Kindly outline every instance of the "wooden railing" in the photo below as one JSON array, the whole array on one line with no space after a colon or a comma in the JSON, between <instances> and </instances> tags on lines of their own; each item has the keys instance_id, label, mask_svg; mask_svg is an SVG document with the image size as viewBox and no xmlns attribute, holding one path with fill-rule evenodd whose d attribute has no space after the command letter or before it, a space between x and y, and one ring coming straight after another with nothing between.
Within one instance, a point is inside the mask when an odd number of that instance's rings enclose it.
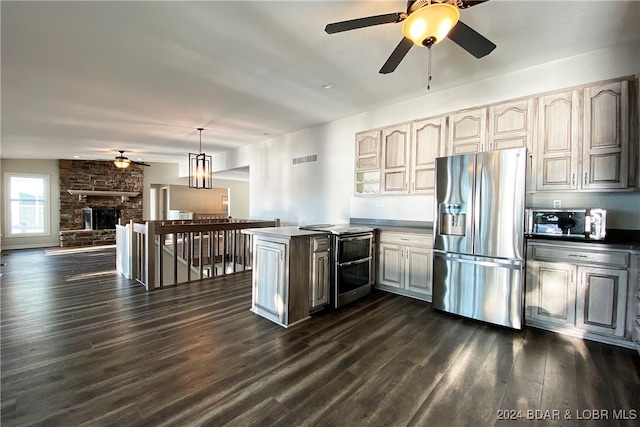
<instances>
[{"instance_id":1,"label":"wooden railing","mask_svg":"<svg viewBox=\"0 0 640 427\"><path fill-rule=\"evenodd\" d=\"M159 220L142 223L131 223L130 227L133 232L130 251L132 277L144 285L148 291L163 286L178 284L251 269L252 251L252 236L242 233L242 229L279 226L279 220L265 221L242 220L227 218L213 218L192 220Z\"/></svg>"}]
</instances>

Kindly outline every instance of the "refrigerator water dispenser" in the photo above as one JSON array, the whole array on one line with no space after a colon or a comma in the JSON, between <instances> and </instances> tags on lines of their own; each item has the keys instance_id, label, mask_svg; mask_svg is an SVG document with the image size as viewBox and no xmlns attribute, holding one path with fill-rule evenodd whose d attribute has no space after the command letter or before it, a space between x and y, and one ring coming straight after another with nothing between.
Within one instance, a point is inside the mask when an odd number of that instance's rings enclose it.
<instances>
[{"instance_id":1,"label":"refrigerator water dispenser","mask_svg":"<svg viewBox=\"0 0 640 427\"><path fill-rule=\"evenodd\" d=\"M444 235L465 236L466 214L466 204L454 203L440 203L439 208L440 234Z\"/></svg>"}]
</instances>

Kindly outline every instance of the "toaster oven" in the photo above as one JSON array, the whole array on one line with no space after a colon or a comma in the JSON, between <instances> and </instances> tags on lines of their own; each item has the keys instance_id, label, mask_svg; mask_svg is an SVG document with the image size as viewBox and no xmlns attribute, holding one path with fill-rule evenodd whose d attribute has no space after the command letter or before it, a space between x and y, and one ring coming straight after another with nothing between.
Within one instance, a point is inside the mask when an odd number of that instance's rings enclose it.
<instances>
[{"instance_id":1,"label":"toaster oven","mask_svg":"<svg viewBox=\"0 0 640 427\"><path fill-rule=\"evenodd\" d=\"M540 209L532 208L526 210L526 226L527 234L533 236L545 236L565 238L578 238L602 240L606 235L606 210L602 209Z\"/></svg>"}]
</instances>

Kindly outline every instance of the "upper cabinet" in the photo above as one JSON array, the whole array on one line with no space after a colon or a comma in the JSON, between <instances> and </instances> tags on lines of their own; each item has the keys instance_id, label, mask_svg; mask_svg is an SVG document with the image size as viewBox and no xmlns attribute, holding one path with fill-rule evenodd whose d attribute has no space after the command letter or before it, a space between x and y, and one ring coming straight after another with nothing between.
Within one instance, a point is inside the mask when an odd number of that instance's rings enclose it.
<instances>
[{"instance_id":1,"label":"upper cabinet","mask_svg":"<svg viewBox=\"0 0 640 427\"><path fill-rule=\"evenodd\" d=\"M435 159L440 156L444 155L444 150L446 139L446 117L438 117L436 118L426 119L414 122L411 127L411 171L410 180L411 184L410 193L433 193L435 182Z\"/></svg>"},{"instance_id":2,"label":"upper cabinet","mask_svg":"<svg viewBox=\"0 0 640 427\"><path fill-rule=\"evenodd\" d=\"M485 151L487 126L487 108L470 110L457 113L449 116L449 126L448 139L446 149L446 156Z\"/></svg>"},{"instance_id":3,"label":"upper cabinet","mask_svg":"<svg viewBox=\"0 0 640 427\"><path fill-rule=\"evenodd\" d=\"M632 131L630 120L630 99L629 80L624 79L595 85L560 93L539 97L537 156L537 191L578 190L584 191L624 189L634 186L634 169L630 164L637 156L637 147L630 147L630 135Z\"/></svg>"},{"instance_id":4,"label":"upper cabinet","mask_svg":"<svg viewBox=\"0 0 640 427\"><path fill-rule=\"evenodd\" d=\"M589 87L584 89L583 143L582 158L582 189L604 189L627 188L629 180L629 139L630 135L629 96L629 83L627 80Z\"/></svg>"},{"instance_id":5,"label":"upper cabinet","mask_svg":"<svg viewBox=\"0 0 640 427\"><path fill-rule=\"evenodd\" d=\"M578 161L578 151L580 143L579 120L580 105L579 90L574 90L566 92L539 97L538 105L537 174L537 181L536 190L571 190L577 188Z\"/></svg>"},{"instance_id":6,"label":"upper cabinet","mask_svg":"<svg viewBox=\"0 0 640 427\"><path fill-rule=\"evenodd\" d=\"M521 147L528 148L527 171L527 191L597 191L626 190L636 185L636 169L638 165L637 128L633 123L635 91L633 79L622 78L591 85L504 102L375 130L361 132L356 135L356 195L403 194L426 194L434 192L435 178L435 161L437 157Z\"/></svg>"},{"instance_id":7,"label":"upper cabinet","mask_svg":"<svg viewBox=\"0 0 640 427\"><path fill-rule=\"evenodd\" d=\"M380 130L360 132L356 134L355 194L376 194L380 192Z\"/></svg>"},{"instance_id":8,"label":"upper cabinet","mask_svg":"<svg viewBox=\"0 0 640 427\"><path fill-rule=\"evenodd\" d=\"M489 107L488 140L488 150L495 150L525 147L531 149L532 144L535 120L534 122L535 113L534 109L535 103L535 99L523 99L520 100L503 103Z\"/></svg>"},{"instance_id":9,"label":"upper cabinet","mask_svg":"<svg viewBox=\"0 0 640 427\"><path fill-rule=\"evenodd\" d=\"M388 194L406 193L408 189L408 177L409 169L408 165L410 148L409 125L404 123L404 125L396 126L382 129L382 192Z\"/></svg>"}]
</instances>

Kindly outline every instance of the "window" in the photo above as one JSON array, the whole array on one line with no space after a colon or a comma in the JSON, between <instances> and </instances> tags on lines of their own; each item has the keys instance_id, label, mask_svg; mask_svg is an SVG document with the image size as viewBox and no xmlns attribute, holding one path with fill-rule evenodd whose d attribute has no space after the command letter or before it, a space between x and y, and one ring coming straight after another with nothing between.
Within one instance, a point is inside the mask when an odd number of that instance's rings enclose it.
<instances>
[{"instance_id":1,"label":"window","mask_svg":"<svg viewBox=\"0 0 640 427\"><path fill-rule=\"evenodd\" d=\"M9 209L5 210L7 217L7 225L6 229L8 236L17 237L43 236L50 234L49 225L49 175L44 175L5 173L7 205Z\"/></svg>"}]
</instances>

